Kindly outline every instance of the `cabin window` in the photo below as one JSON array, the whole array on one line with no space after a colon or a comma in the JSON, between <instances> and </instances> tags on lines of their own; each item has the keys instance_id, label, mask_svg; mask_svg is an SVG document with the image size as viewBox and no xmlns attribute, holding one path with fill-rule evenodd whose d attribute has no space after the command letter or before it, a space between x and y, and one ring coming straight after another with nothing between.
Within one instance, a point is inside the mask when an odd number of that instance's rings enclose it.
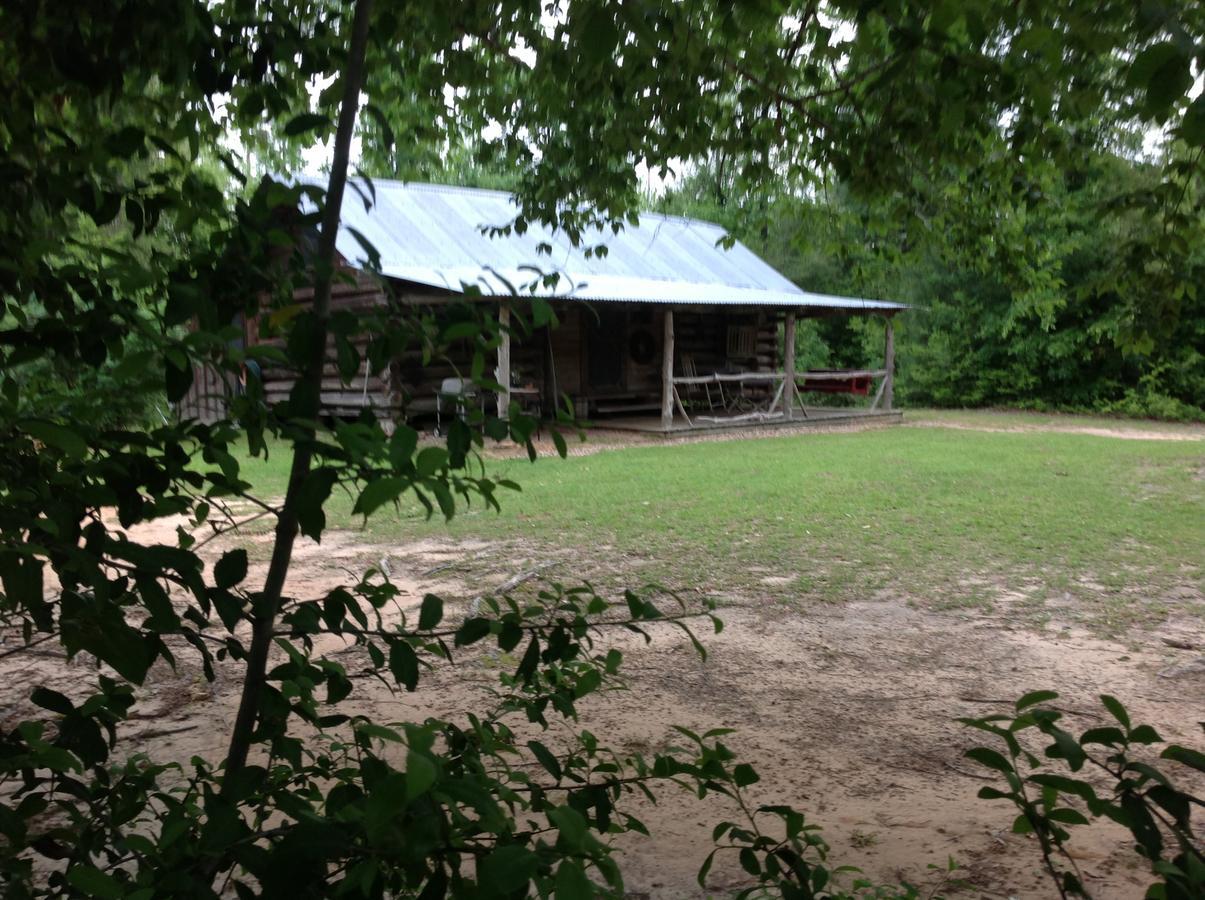
<instances>
[{"instance_id":1,"label":"cabin window","mask_svg":"<svg viewBox=\"0 0 1205 900\"><path fill-rule=\"evenodd\" d=\"M756 347L757 331L756 326L744 325L730 325L727 330L727 355L729 359L750 359L756 357Z\"/></svg>"}]
</instances>

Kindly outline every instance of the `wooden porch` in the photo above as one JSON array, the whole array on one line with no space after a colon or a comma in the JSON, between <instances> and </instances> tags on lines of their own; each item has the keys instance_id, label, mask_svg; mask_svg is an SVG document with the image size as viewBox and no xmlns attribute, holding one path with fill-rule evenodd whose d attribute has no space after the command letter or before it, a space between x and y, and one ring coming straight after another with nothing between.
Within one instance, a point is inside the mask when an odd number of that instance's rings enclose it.
<instances>
[{"instance_id":1,"label":"wooden porch","mask_svg":"<svg viewBox=\"0 0 1205 900\"><path fill-rule=\"evenodd\" d=\"M797 317L839 314L834 310L710 308L605 303L590 315L578 304L565 304L558 311L567 326L533 343L546 347L535 378L516 379L510 329L510 303L503 299L498 315L503 328L494 376L499 384L512 386L497 395L497 413L504 417L513 402L537 397L550 410L561 395L571 397L579 418L623 430L664 433L780 425L834 424L870 419L888 422L901 418L894 410L894 311L882 313L884 340L882 365L878 368L796 371L795 348ZM808 393L843 393L867 397L867 406L806 406Z\"/></svg>"}]
</instances>

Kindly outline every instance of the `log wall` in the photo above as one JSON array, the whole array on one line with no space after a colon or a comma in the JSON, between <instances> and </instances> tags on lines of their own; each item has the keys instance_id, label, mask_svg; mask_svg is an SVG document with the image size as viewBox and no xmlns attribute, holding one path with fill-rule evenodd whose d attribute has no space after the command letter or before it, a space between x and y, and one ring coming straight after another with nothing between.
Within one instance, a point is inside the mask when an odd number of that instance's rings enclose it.
<instances>
[{"instance_id":1,"label":"log wall","mask_svg":"<svg viewBox=\"0 0 1205 900\"><path fill-rule=\"evenodd\" d=\"M400 417L403 399L392 368L379 374L369 374L365 362L372 337L364 333L351 340L361 356L361 371L345 384L338 371L334 339L328 339L326 364L323 373L321 401L324 415L343 418L354 418L365 408L374 409L378 415L392 421ZM330 306L332 313L341 312L366 313L385 304L385 292L371 275L344 267L339 274L351 276L351 282L340 276L333 285ZM261 374L265 397L270 404L288 399L296 378L294 369L281 367L264 367ZM283 339L266 336L259 319L248 322L247 335L248 344L280 346ZM313 295L312 287L295 291L294 297L299 304L308 305Z\"/></svg>"},{"instance_id":2,"label":"log wall","mask_svg":"<svg viewBox=\"0 0 1205 900\"><path fill-rule=\"evenodd\" d=\"M623 385L599 390L589 385L587 360L590 330L598 320L582 301L554 302L560 327L535 329L530 335L514 334L511 344L511 384L516 387L533 387L540 390L546 415L566 393L578 403L578 412L593 416L601 408L660 408L665 307L651 304L622 304L624 333L616 351L622 354ZM363 370L346 383L340 379L332 340L320 395L325 415L351 418L367 407L393 421L424 419L434 413L441 384L446 378L468 378L472 367L472 342L461 340L440 357L423 363L421 350L413 348L394 359L387 372L374 375ZM739 368L750 372L779 370L779 312L683 307L674 311L674 374L683 375L683 356L692 357L696 371L702 375ZM385 305L385 291L366 273L346 269L352 280L337 280L332 291L332 311L365 312ZM193 414L207 422L221 417L225 410L205 398L228 390L221 384L210 384L209 373L198 373L198 395L190 401ZM281 367L266 367L261 374L267 401L280 402L290 396L296 373ZM756 328L753 354L745 360L727 358L729 327ZM455 298L413 285L395 285L412 292L400 294L400 301L436 309ZM644 332L653 347L652 358L643 363L632 358L632 334ZM253 321L247 327L248 344L277 342ZM353 341L365 359L372 337L366 334ZM296 293L298 303L309 303L313 290L305 289ZM485 359L485 373L492 376L495 359ZM514 308L529 318L520 299Z\"/></svg>"}]
</instances>

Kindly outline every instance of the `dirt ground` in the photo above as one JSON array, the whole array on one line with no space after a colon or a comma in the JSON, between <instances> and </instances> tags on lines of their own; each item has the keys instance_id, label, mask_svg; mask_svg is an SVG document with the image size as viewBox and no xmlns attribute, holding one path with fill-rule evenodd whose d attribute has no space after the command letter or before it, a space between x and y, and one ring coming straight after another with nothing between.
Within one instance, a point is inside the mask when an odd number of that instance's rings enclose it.
<instances>
[{"instance_id":1,"label":"dirt ground","mask_svg":"<svg viewBox=\"0 0 1205 900\"><path fill-rule=\"evenodd\" d=\"M922 611L904 597L884 594L862 602L797 610L765 605L755 595L723 605L724 632L705 638L711 655L703 663L678 633L658 632L652 645L621 638L631 690L594 699L585 707L581 724L625 750L646 752L678 741L670 726L738 728L729 744L763 776L753 795L758 802L793 804L824 827L836 863L857 865L877 879L934 885L939 877L926 867L957 860L968 897L1053 897L1037 870L1038 858L1030 840L1010 834L1010 806L975 799L982 775L961 755L974 739L954 718L998 712L1023 692L1057 683L1076 729L1098 724L1097 693L1124 697L1136 720L1154 724L1165 738L1197 746L1205 707L1205 667L1196 664L1205 645L1205 630L1198 621L1170 621L1158 632L1133 635L1124 643L1104 641L1053 624L1044 634L1011 627L1005 614L949 614ZM460 600L459 615L472 594L556 557L552 548L426 542L397 552L359 544L347 533L301 545L291 584L314 596L385 558L410 607L429 591ZM657 806L636 809L654 837L620 842L630 895L655 899L704 896L694 876L709 848L710 828L734 813L721 799L702 801L669 791ZM131 731L122 748L182 759L197 754L218 759L235 709L237 683L228 673L211 686L187 663L177 673L155 672L137 717L143 729ZM453 717L478 703L496 670L472 661L432 672L417 695L396 697L374 687L359 700L388 722L436 712ZM1096 827L1076 839L1078 858L1098 898L1139 897L1145 877L1119 831ZM73 693L85 664L64 665L53 654L34 651L0 662L9 721L37 682ZM722 894L741 883L739 868L719 863L708 880L708 894ZM1173 649L1162 638L1196 650Z\"/></svg>"},{"instance_id":2,"label":"dirt ground","mask_svg":"<svg viewBox=\"0 0 1205 900\"><path fill-rule=\"evenodd\" d=\"M1205 695L1205 622L1173 617L1158 628L1104 641L1056 618L1040 632L1014 623L1005 606L936 612L891 591L849 604L785 604L760 596L755 586L743 595L722 598L723 633L703 636L710 656L702 662L678 631L657 631L652 644L619 637L631 690L591 698L579 723L623 750L648 752L679 741L670 726L738 728L728 741L763 777L752 793L756 802L792 804L824 827L835 864L854 864L879 881L937 886L948 859L957 860L965 885L945 892L954 896L1039 898L1057 896L1040 871L1034 842L1011 834L1012 806L974 797L986 780L962 754L977 741L955 718L1007 711L1012 700L1030 690L1059 684L1073 731L1101 724L1097 694L1112 693L1126 702L1135 721L1153 724L1166 739L1200 747ZM362 544L355 533L334 532L320 545L301 541L288 587L299 596L318 596L384 561L403 592L402 606L416 608L426 591L446 597L450 617L464 615L469 599L522 572L540 569L542 577L624 569L603 547L571 561L560 548L516 543L428 541L398 548ZM735 861L718 861L703 892L694 877L709 849L711 827L734 814L721 798L705 801L668 791L657 805L635 809L654 837L620 841L629 897L657 900L723 895L743 883ZM186 656L177 671L155 670L120 750L185 760L194 754L220 759L238 698L235 670L223 670L212 685ZM418 694L395 696L362 680L354 698L384 721L462 714L481 700L498 667L472 658L428 674ZM1094 896L1111 900L1141 896L1149 878L1118 829L1093 825L1072 843ZM39 683L73 694L90 674L87 662L64 663L47 644L0 660L3 684L0 725L7 728L26 711L29 692ZM162 539L171 540L175 523L161 523ZM216 558L224 548L217 541L205 549Z\"/></svg>"}]
</instances>

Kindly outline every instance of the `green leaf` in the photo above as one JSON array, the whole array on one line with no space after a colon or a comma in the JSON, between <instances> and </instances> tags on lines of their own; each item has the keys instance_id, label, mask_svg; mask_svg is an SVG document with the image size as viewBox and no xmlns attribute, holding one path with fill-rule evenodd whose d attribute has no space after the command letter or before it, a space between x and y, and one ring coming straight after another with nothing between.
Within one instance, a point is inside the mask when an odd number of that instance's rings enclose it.
<instances>
[{"instance_id":1,"label":"green leaf","mask_svg":"<svg viewBox=\"0 0 1205 900\"><path fill-rule=\"evenodd\" d=\"M1061 729L1052 726L1045 730L1055 740L1055 744L1046 749L1046 756L1053 758L1060 758L1065 760L1072 771L1078 771L1083 765L1087 758L1087 754L1071 734ZM1087 732L1083 739L1085 743L1089 742ZM1115 731L1117 729L1100 729Z\"/></svg>"},{"instance_id":2,"label":"green leaf","mask_svg":"<svg viewBox=\"0 0 1205 900\"><path fill-rule=\"evenodd\" d=\"M411 458L417 446L418 432L413 428L404 424L398 424L390 440L389 451L390 461L395 469L401 469Z\"/></svg>"},{"instance_id":3,"label":"green leaf","mask_svg":"<svg viewBox=\"0 0 1205 900\"><path fill-rule=\"evenodd\" d=\"M711 851L706 858L701 866L697 875L697 883L706 890L706 879L712 867L715 857L719 851L719 847Z\"/></svg>"},{"instance_id":4,"label":"green leaf","mask_svg":"<svg viewBox=\"0 0 1205 900\"><path fill-rule=\"evenodd\" d=\"M977 796L981 799L1012 799L1013 795L995 788L984 786L979 789Z\"/></svg>"},{"instance_id":5,"label":"green leaf","mask_svg":"<svg viewBox=\"0 0 1205 900\"><path fill-rule=\"evenodd\" d=\"M25 608L36 608L44 605L44 564L42 560L9 552L0 553L0 583L3 587L8 603Z\"/></svg>"},{"instance_id":6,"label":"green leaf","mask_svg":"<svg viewBox=\"0 0 1205 900\"><path fill-rule=\"evenodd\" d=\"M997 751L984 747L976 747L966 751L965 756L989 768L1008 774L1014 771L1013 767L1006 758Z\"/></svg>"},{"instance_id":7,"label":"green leaf","mask_svg":"<svg viewBox=\"0 0 1205 900\"><path fill-rule=\"evenodd\" d=\"M297 511L300 533L319 542L326 523L323 507L328 498L337 479L337 473L335 469L323 466L310 472L297 491Z\"/></svg>"},{"instance_id":8,"label":"green leaf","mask_svg":"<svg viewBox=\"0 0 1205 900\"><path fill-rule=\"evenodd\" d=\"M76 709L70 699L61 693L39 685L32 693L30 699L36 706L64 715L68 715Z\"/></svg>"},{"instance_id":9,"label":"green leaf","mask_svg":"<svg viewBox=\"0 0 1205 900\"><path fill-rule=\"evenodd\" d=\"M1146 101L1145 108L1147 113L1162 122L1172 107L1192 85L1190 55L1175 42L1165 41L1149 46L1136 56L1130 70L1130 83L1145 89Z\"/></svg>"},{"instance_id":10,"label":"green leaf","mask_svg":"<svg viewBox=\"0 0 1205 900\"><path fill-rule=\"evenodd\" d=\"M1029 834L1034 832L1033 826L1026 814L1022 813L1015 818L1011 829L1014 834Z\"/></svg>"},{"instance_id":11,"label":"green leaf","mask_svg":"<svg viewBox=\"0 0 1205 900\"><path fill-rule=\"evenodd\" d=\"M240 583L246 578L248 571L248 555L246 549L238 548L225 553L214 566L213 573L216 586L222 589L228 589Z\"/></svg>"},{"instance_id":12,"label":"green leaf","mask_svg":"<svg viewBox=\"0 0 1205 900\"><path fill-rule=\"evenodd\" d=\"M1185 112L1179 129L1181 138L1189 145L1199 147L1205 145L1205 94L1200 94L1192 103Z\"/></svg>"},{"instance_id":13,"label":"green leaf","mask_svg":"<svg viewBox=\"0 0 1205 900\"><path fill-rule=\"evenodd\" d=\"M559 783L562 777L562 769L557 758L545 745L538 741L532 740L526 744L537 759L553 778L555 782Z\"/></svg>"},{"instance_id":14,"label":"green leaf","mask_svg":"<svg viewBox=\"0 0 1205 900\"><path fill-rule=\"evenodd\" d=\"M761 872L761 864L755 852L750 847L745 847L740 850L739 855L739 862L743 869L751 875L756 876L760 876Z\"/></svg>"},{"instance_id":15,"label":"green leaf","mask_svg":"<svg viewBox=\"0 0 1205 900\"><path fill-rule=\"evenodd\" d=\"M381 133L381 138L383 146L387 148L392 148L395 141L394 133L387 117L380 108L371 103L366 105L362 108L366 114L373 119Z\"/></svg>"},{"instance_id":16,"label":"green leaf","mask_svg":"<svg viewBox=\"0 0 1205 900\"><path fill-rule=\"evenodd\" d=\"M1015 710L1019 712L1030 706L1058 698L1059 694L1057 692L1048 690L1037 690L1025 694L1015 702Z\"/></svg>"},{"instance_id":17,"label":"green leaf","mask_svg":"<svg viewBox=\"0 0 1205 900\"><path fill-rule=\"evenodd\" d=\"M423 598L419 614L418 629L424 631L434 629L443 619L443 602L441 598L433 594L426 594Z\"/></svg>"},{"instance_id":18,"label":"green leaf","mask_svg":"<svg viewBox=\"0 0 1205 900\"><path fill-rule=\"evenodd\" d=\"M480 617L475 617L466 620L457 631L454 640L456 646L464 646L471 645L489 634L491 629L490 620Z\"/></svg>"},{"instance_id":19,"label":"green leaf","mask_svg":"<svg viewBox=\"0 0 1205 900\"><path fill-rule=\"evenodd\" d=\"M87 455L88 447L83 437L75 431L67 427L52 422L41 420L28 420L23 422L21 428L29 435L44 445L60 450L68 456L77 459L81 459Z\"/></svg>"},{"instance_id":20,"label":"green leaf","mask_svg":"<svg viewBox=\"0 0 1205 900\"><path fill-rule=\"evenodd\" d=\"M441 481L436 481L430 485L442 513L447 521L451 521L456 513L455 504L454 499L447 485Z\"/></svg>"},{"instance_id":21,"label":"green leaf","mask_svg":"<svg viewBox=\"0 0 1205 900\"><path fill-rule=\"evenodd\" d=\"M119 900L124 894L121 884L112 876L107 874L92 866L86 865L75 865L67 870L66 879L69 884L86 895L101 900Z\"/></svg>"},{"instance_id":22,"label":"green leaf","mask_svg":"<svg viewBox=\"0 0 1205 900\"><path fill-rule=\"evenodd\" d=\"M1076 810L1069 808L1059 808L1048 811L1047 818L1053 821L1066 824L1086 825L1090 822L1083 814Z\"/></svg>"},{"instance_id":23,"label":"green leaf","mask_svg":"<svg viewBox=\"0 0 1205 900\"><path fill-rule=\"evenodd\" d=\"M357 500L353 508L353 514L368 516L386 503L396 501L406 486L406 480L396 476L375 479L367 484Z\"/></svg>"},{"instance_id":24,"label":"green leaf","mask_svg":"<svg viewBox=\"0 0 1205 900\"><path fill-rule=\"evenodd\" d=\"M187 359L179 360L174 359L169 355L164 358L165 390L167 400L172 403L180 401L188 392L192 385L194 378L194 372L193 367Z\"/></svg>"},{"instance_id":25,"label":"green leaf","mask_svg":"<svg viewBox=\"0 0 1205 900\"><path fill-rule=\"evenodd\" d=\"M548 818L557 828L559 833L558 844L562 844L566 850L577 852L585 849L587 838L587 826L586 821L580 813L568 806L558 806L547 811Z\"/></svg>"},{"instance_id":26,"label":"green leaf","mask_svg":"<svg viewBox=\"0 0 1205 900\"><path fill-rule=\"evenodd\" d=\"M555 900L588 900L595 895L594 888L580 863L573 859L562 859L558 867L555 878L554 893Z\"/></svg>"},{"instance_id":27,"label":"green leaf","mask_svg":"<svg viewBox=\"0 0 1205 900\"><path fill-rule=\"evenodd\" d=\"M733 771L733 776L735 784L739 787L745 787L756 783L760 781L760 777L750 764L738 764Z\"/></svg>"},{"instance_id":28,"label":"green leaf","mask_svg":"<svg viewBox=\"0 0 1205 900\"><path fill-rule=\"evenodd\" d=\"M390 671L397 682L405 687L408 692L416 689L419 678L419 668L417 656L408 642L402 639L392 641L390 645L389 660Z\"/></svg>"},{"instance_id":29,"label":"green leaf","mask_svg":"<svg viewBox=\"0 0 1205 900\"><path fill-rule=\"evenodd\" d=\"M448 457L447 451L441 447L426 447L418 453L415 462L417 475L421 478L427 478L433 475L447 463Z\"/></svg>"},{"instance_id":30,"label":"green leaf","mask_svg":"<svg viewBox=\"0 0 1205 900\"><path fill-rule=\"evenodd\" d=\"M540 647L538 637L533 635L521 661L516 669L515 677L525 684L529 683L536 672L540 659Z\"/></svg>"},{"instance_id":31,"label":"green leaf","mask_svg":"<svg viewBox=\"0 0 1205 900\"><path fill-rule=\"evenodd\" d=\"M320 128L328 128L331 120L325 115L314 113L303 113L293 118L285 125L284 132L285 136L296 136L308 131Z\"/></svg>"},{"instance_id":32,"label":"green leaf","mask_svg":"<svg viewBox=\"0 0 1205 900\"><path fill-rule=\"evenodd\" d=\"M517 844L507 844L498 847L481 860L478 872L478 880L483 886L487 886L491 895L512 896L527 896L526 887L538 870L538 860L535 854L527 847Z\"/></svg>"},{"instance_id":33,"label":"green leaf","mask_svg":"<svg viewBox=\"0 0 1205 900\"><path fill-rule=\"evenodd\" d=\"M428 791L435 783L437 779L437 769L434 762L425 755L412 750L407 754L406 785L408 799L413 799Z\"/></svg>"},{"instance_id":34,"label":"green leaf","mask_svg":"<svg viewBox=\"0 0 1205 900\"><path fill-rule=\"evenodd\" d=\"M1086 730L1079 741L1083 744L1100 744L1118 747L1124 746L1127 740L1125 735L1120 729L1110 726L1104 726Z\"/></svg>"},{"instance_id":35,"label":"green leaf","mask_svg":"<svg viewBox=\"0 0 1205 900\"><path fill-rule=\"evenodd\" d=\"M1179 745L1171 745L1162 752L1161 758L1175 761L1201 772L1205 772L1205 753Z\"/></svg>"},{"instance_id":36,"label":"green leaf","mask_svg":"<svg viewBox=\"0 0 1205 900\"><path fill-rule=\"evenodd\" d=\"M1100 699L1102 703L1118 722L1128 731L1131 727L1131 720L1123 704L1114 697L1109 695L1101 695Z\"/></svg>"},{"instance_id":37,"label":"green leaf","mask_svg":"<svg viewBox=\"0 0 1205 900\"><path fill-rule=\"evenodd\" d=\"M1028 781L1046 788L1051 788L1067 794L1078 796L1087 801L1093 801L1097 798L1094 789L1085 782L1055 774L1045 773L1038 773L1029 777Z\"/></svg>"},{"instance_id":38,"label":"green leaf","mask_svg":"<svg viewBox=\"0 0 1205 900\"><path fill-rule=\"evenodd\" d=\"M1162 742L1162 738L1156 730L1150 725L1143 724L1132 729L1127 737L1131 743L1146 744L1153 744Z\"/></svg>"}]
</instances>

